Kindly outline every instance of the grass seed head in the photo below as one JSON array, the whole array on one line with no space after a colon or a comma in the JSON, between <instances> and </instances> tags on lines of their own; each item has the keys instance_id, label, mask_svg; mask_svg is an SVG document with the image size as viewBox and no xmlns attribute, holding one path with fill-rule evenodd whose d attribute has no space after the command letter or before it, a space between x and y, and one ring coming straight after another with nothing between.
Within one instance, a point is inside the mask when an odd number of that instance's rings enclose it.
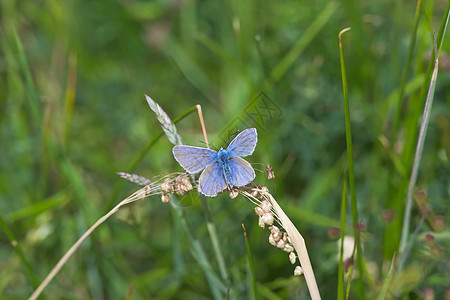
<instances>
[{"instance_id":1,"label":"grass seed head","mask_svg":"<svg viewBox=\"0 0 450 300\"><path fill-rule=\"evenodd\" d=\"M166 194L170 194L174 193L175 189L175 184L173 180L174 179L166 178L163 183L160 184L160 188L162 192Z\"/></svg>"},{"instance_id":2,"label":"grass seed head","mask_svg":"<svg viewBox=\"0 0 450 300\"><path fill-rule=\"evenodd\" d=\"M188 192L193 189L193 187L190 181L188 174L182 174L175 178L175 191L178 195L182 195Z\"/></svg>"}]
</instances>

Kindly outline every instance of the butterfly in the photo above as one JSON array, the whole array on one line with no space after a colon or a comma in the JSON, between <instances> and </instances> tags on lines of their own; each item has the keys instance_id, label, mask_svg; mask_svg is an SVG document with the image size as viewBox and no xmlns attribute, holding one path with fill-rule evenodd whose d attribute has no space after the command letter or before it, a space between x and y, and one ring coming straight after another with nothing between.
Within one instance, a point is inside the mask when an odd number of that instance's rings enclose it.
<instances>
[{"instance_id":1,"label":"butterfly","mask_svg":"<svg viewBox=\"0 0 450 300\"><path fill-rule=\"evenodd\" d=\"M188 173L193 174L203 171L199 179L200 190L205 196L214 197L228 187L229 189L234 186L244 186L251 182L255 177L255 172L251 165L241 157L248 156L252 154L256 146L257 140L257 132L255 128L251 128L244 130L236 136L226 149L221 148L218 152L210 149L192 146L178 145L173 148L173 155L178 162Z\"/></svg>"}]
</instances>

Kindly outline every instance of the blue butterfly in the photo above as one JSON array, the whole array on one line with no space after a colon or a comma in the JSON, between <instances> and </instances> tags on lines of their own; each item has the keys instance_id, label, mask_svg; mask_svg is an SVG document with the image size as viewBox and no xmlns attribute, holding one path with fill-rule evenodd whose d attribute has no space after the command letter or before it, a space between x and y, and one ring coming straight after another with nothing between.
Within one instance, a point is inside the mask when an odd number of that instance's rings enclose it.
<instances>
[{"instance_id":1,"label":"blue butterfly","mask_svg":"<svg viewBox=\"0 0 450 300\"><path fill-rule=\"evenodd\" d=\"M237 186L244 186L251 182L255 177L255 173L251 165L245 160L241 158L252 154L256 146L257 140L257 132L255 128L251 128L245 130L238 134L230 144L226 150L222 148L217 152L210 149L191 146L180 145L173 147L173 153L175 158L182 167L190 174L194 174L204 170L200 176L199 181L201 191L205 196L214 197L228 187Z\"/></svg>"}]
</instances>

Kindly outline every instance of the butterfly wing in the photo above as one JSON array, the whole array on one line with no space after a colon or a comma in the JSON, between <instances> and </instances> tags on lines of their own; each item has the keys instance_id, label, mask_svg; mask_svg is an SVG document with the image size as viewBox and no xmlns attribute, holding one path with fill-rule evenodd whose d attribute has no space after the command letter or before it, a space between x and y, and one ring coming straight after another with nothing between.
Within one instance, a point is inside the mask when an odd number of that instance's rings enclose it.
<instances>
[{"instance_id":1,"label":"butterfly wing","mask_svg":"<svg viewBox=\"0 0 450 300\"><path fill-rule=\"evenodd\" d=\"M246 129L236 136L230 144L227 149L230 157L245 156L251 155L256 147L257 139L257 133L256 128L249 128L251 129Z\"/></svg>"},{"instance_id":2,"label":"butterfly wing","mask_svg":"<svg viewBox=\"0 0 450 300\"><path fill-rule=\"evenodd\" d=\"M254 170L250 164L245 160L240 157L231 157L227 163L229 170L229 180L230 180L229 184L233 186L244 186L254 180L255 174Z\"/></svg>"},{"instance_id":3,"label":"butterfly wing","mask_svg":"<svg viewBox=\"0 0 450 300\"><path fill-rule=\"evenodd\" d=\"M219 193L223 191L227 186L224 177L223 170L217 161L207 166L200 176L199 181L201 192L206 196L211 197L215 197Z\"/></svg>"},{"instance_id":4,"label":"butterfly wing","mask_svg":"<svg viewBox=\"0 0 450 300\"><path fill-rule=\"evenodd\" d=\"M206 148L194 147L192 146L178 145L173 148L173 154L175 158L178 162L188 173L193 174L198 173L213 162L217 161L218 157L217 152Z\"/></svg>"}]
</instances>

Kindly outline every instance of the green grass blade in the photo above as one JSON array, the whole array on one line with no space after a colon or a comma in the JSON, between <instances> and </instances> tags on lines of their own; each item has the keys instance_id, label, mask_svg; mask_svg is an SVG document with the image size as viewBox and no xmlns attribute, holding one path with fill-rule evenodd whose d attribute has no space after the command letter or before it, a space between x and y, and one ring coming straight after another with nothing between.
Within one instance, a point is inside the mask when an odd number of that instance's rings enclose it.
<instances>
[{"instance_id":1,"label":"green grass blade","mask_svg":"<svg viewBox=\"0 0 450 300\"><path fill-rule=\"evenodd\" d=\"M276 82L281 79L281 78L293 64L306 47L313 39L337 10L338 6L335 2L329 2L318 16L292 48L283 58L272 71L270 75L269 80L263 85L265 90L269 90L272 82Z\"/></svg>"},{"instance_id":2,"label":"green grass blade","mask_svg":"<svg viewBox=\"0 0 450 300\"><path fill-rule=\"evenodd\" d=\"M416 145L417 131L417 125L419 121L420 116L423 110L424 101L426 98L426 94L429 89L431 79L434 67L435 53L432 53L427 69L426 75L421 90L420 95L411 101L410 102L411 106L410 111L408 114L408 118L405 122L404 128L407 128L409 133L406 137L405 145L402 157L405 165L411 167L413 159L414 147ZM447 5L436 40L438 52L439 53L442 46L447 28L450 15L450 1L448 0ZM409 173L411 169L408 169L408 175Z\"/></svg>"},{"instance_id":3,"label":"green grass blade","mask_svg":"<svg viewBox=\"0 0 450 300\"><path fill-rule=\"evenodd\" d=\"M1 213L0 214L0 225L8 238L15 251L22 263L25 267L27 271L32 283L35 289L38 285L39 285L39 283L31 267L31 266L25 256L19 243L15 237L13 233L4 219Z\"/></svg>"},{"instance_id":4,"label":"green grass blade","mask_svg":"<svg viewBox=\"0 0 450 300\"><path fill-rule=\"evenodd\" d=\"M349 182L351 198L351 206L352 212L353 226L355 230L355 239L357 246L357 260L358 268L360 275L358 282L359 282L359 299L365 299L365 289L363 277L362 253L361 249L359 236L357 228L358 217L356 197L355 189L354 168L353 164L352 143L351 131L350 114L349 102L345 66L343 53L342 46L341 35L351 28L346 28L340 32L339 37L339 44L342 80L345 110L345 123L347 143L348 164L349 176Z\"/></svg>"},{"instance_id":5,"label":"green grass blade","mask_svg":"<svg viewBox=\"0 0 450 300\"><path fill-rule=\"evenodd\" d=\"M221 280L214 271L214 269L211 265L208 260L205 252L201 244L195 237L190 225L189 224L181 207L175 204L174 205L174 201L170 201L172 207L179 218L183 226L182 227L185 231L187 237L191 246L191 252L194 258L197 262L204 273L214 299L223 299L227 291L227 287Z\"/></svg>"},{"instance_id":6,"label":"green grass blade","mask_svg":"<svg viewBox=\"0 0 450 300\"><path fill-rule=\"evenodd\" d=\"M438 66L439 54L437 50L437 46L435 43L435 54L434 67L427 96L422 120L418 140L413 164L409 182L402 228L402 232L399 249L400 253L399 269L401 270L405 261L406 247L408 241L411 213L413 201L413 195L414 189L417 179L418 171L420 163L428 126L433 102L436 82L438 71Z\"/></svg>"},{"instance_id":7,"label":"green grass blade","mask_svg":"<svg viewBox=\"0 0 450 300\"><path fill-rule=\"evenodd\" d=\"M225 262L220 245L215 224L213 223L207 201L204 196L200 196L204 211L207 223L207 227L209 236L213 247L214 251L218 264L220 273L222 278L225 282L229 282L229 278Z\"/></svg>"},{"instance_id":8,"label":"green grass blade","mask_svg":"<svg viewBox=\"0 0 450 300\"><path fill-rule=\"evenodd\" d=\"M340 256L338 270L338 288L337 290L338 300L343 300L345 296L344 275L343 260L344 242L346 223L346 218L347 196L347 179L348 178L344 177L342 187L341 206L340 215L341 219L340 234L341 243L340 248Z\"/></svg>"},{"instance_id":9,"label":"green grass blade","mask_svg":"<svg viewBox=\"0 0 450 300\"><path fill-rule=\"evenodd\" d=\"M247 233L244 224L242 224L244 235L246 245L248 262L248 266L250 273L251 280L252 286L252 295L251 299L255 299L256 300L259 298L258 295L256 283L256 279L255 275L253 262L252 253L248 239Z\"/></svg>"},{"instance_id":10,"label":"green grass blade","mask_svg":"<svg viewBox=\"0 0 450 300\"><path fill-rule=\"evenodd\" d=\"M411 66L413 53L414 51L416 40L417 35L417 31L420 19L421 13L421 8L422 0L418 0L415 14L415 18L413 30L411 34L411 38L408 50L407 58L405 64L402 75L400 87L399 94L397 101L397 106L395 118L393 127L391 143L395 144L397 137L399 125L402 117L402 109L404 93L409 71Z\"/></svg>"},{"instance_id":11,"label":"green grass blade","mask_svg":"<svg viewBox=\"0 0 450 300\"><path fill-rule=\"evenodd\" d=\"M69 194L67 191L63 191L51 197L46 200L43 200L39 202L25 207L13 212L8 215L8 220L11 222L15 222L19 220L27 218L31 216L36 215L51 209L66 202L69 198Z\"/></svg>"},{"instance_id":12,"label":"green grass blade","mask_svg":"<svg viewBox=\"0 0 450 300\"><path fill-rule=\"evenodd\" d=\"M19 36L15 27L13 25L12 30L15 46L18 52L18 57L25 81L28 94L29 104L33 118L32 124L42 124L42 115L39 110L38 104L38 99L36 95L36 92L32 78L28 62L21 42Z\"/></svg>"},{"instance_id":13,"label":"green grass blade","mask_svg":"<svg viewBox=\"0 0 450 300\"><path fill-rule=\"evenodd\" d=\"M394 255L389 266L388 270L382 285L381 289L377 298L377 300L381 300L385 299L388 291L389 285L391 281L393 273L394 268L395 256L396 258L395 253Z\"/></svg>"}]
</instances>

